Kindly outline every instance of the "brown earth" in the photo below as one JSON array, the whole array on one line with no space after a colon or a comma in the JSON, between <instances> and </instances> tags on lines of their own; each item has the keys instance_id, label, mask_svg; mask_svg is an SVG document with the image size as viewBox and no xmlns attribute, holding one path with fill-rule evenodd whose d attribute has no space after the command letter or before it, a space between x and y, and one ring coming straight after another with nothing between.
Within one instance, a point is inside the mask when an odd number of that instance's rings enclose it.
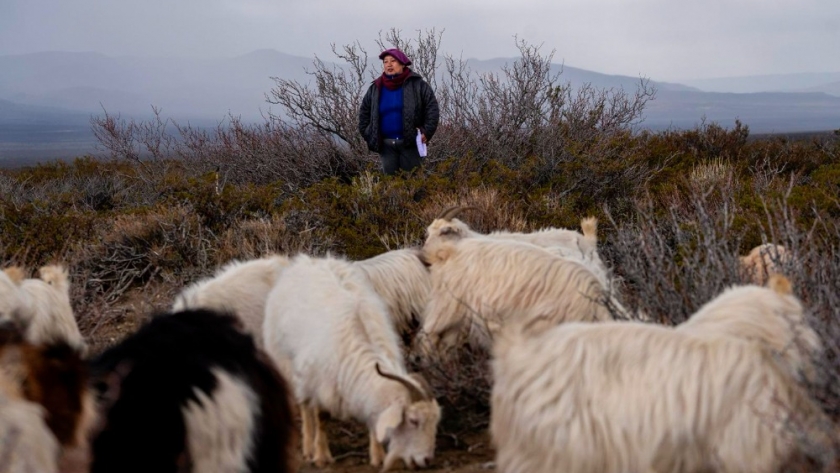
<instances>
[{"instance_id":1,"label":"brown earth","mask_svg":"<svg viewBox=\"0 0 840 473\"><path fill-rule=\"evenodd\" d=\"M439 431L435 457L430 467L421 471L432 473L479 473L493 470L492 462L495 454L490 446L490 439L485 427L459 435ZM336 462L324 468L318 468L310 464L301 464L300 473L328 472L333 473L378 473L381 469L368 464L368 436L360 424L350 422L328 421L327 430L331 450ZM400 462L393 472L404 468Z\"/></svg>"}]
</instances>

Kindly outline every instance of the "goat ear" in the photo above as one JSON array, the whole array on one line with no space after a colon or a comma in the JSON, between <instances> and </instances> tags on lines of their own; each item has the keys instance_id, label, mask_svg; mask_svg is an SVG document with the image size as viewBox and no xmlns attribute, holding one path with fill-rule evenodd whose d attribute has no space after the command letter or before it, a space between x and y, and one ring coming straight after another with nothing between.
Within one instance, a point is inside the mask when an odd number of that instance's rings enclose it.
<instances>
[{"instance_id":1,"label":"goat ear","mask_svg":"<svg viewBox=\"0 0 840 473\"><path fill-rule=\"evenodd\" d=\"M9 267L4 269L3 271L11 280L14 284L19 285L25 278L25 273L22 267L12 266L14 267Z\"/></svg>"},{"instance_id":2,"label":"goat ear","mask_svg":"<svg viewBox=\"0 0 840 473\"><path fill-rule=\"evenodd\" d=\"M779 274L772 274L768 282L768 286L772 289L777 293L783 295L788 295L792 294L792 285L790 281L784 276Z\"/></svg>"},{"instance_id":3,"label":"goat ear","mask_svg":"<svg viewBox=\"0 0 840 473\"><path fill-rule=\"evenodd\" d=\"M404 422L405 413L403 407L398 405L392 405L381 413L376 424L376 437L378 442L383 443L390 438L392 431Z\"/></svg>"}]
</instances>

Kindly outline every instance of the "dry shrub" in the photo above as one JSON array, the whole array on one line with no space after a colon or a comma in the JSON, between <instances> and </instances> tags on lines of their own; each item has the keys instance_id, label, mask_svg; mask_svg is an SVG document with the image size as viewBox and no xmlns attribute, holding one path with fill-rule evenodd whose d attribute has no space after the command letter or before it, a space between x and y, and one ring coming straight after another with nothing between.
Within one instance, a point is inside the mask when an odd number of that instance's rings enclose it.
<instances>
[{"instance_id":1,"label":"dry shrub","mask_svg":"<svg viewBox=\"0 0 840 473\"><path fill-rule=\"evenodd\" d=\"M177 283L183 279L185 271L205 269L211 264L210 252L215 244L213 236L205 233L197 217L185 207L172 207L138 215L120 216L104 224L108 227L97 244L81 245L73 256L79 263L78 270L84 275L89 297L102 296L106 303L112 303L121 298L125 291L131 288L144 285L154 278Z\"/></svg>"},{"instance_id":2,"label":"dry shrub","mask_svg":"<svg viewBox=\"0 0 840 473\"><path fill-rule=\"evenodd\" d=\"M216 250L216 263L221 264L233 259L247 260L262 257L269 254L282 254L293 255L298 253L317 254L322 254L334 246L334 241L321 232L316 232L314 222L287 213L282 215L273 215L269 218L263 219L242 220L237 222L220 236Z\"/></svg>"},{"instance_id":3,"label":"dry shrub","mask_svg":"<svg viewBox=\"0 0 840 473\"><path fill-rule=\"evenodd\" d=\"M79 241L69 253L68 260L72 262L71 298L80 329L90 343L93 353L106 348L137 328L150 314L168 308L175 291L196 274L204 274L211 265L215 238L200 225L199 218L187 208L179 207L162 208L135 215L122 215L102 220L98 226L98 237L95 242Z\"/></svg>"},{"instance_id":4,"label":"dry shrub","mask_svg":"<svg viewBox=\"0 0 840 473\"><path fill-rule=\"evenodd\" d=\"M498 72L474 73L466 60L446 55L438 95L443 119L434 143L440 157L471 155L481 163L495 160L516 168L535 155L543 172L556 171L562 164L581 159L607 155L612 157L610 141L630 130L640 119L647 102L653 98L655 91L646 79L641 79L635 91L628 91L621 88L598 88L588 83L575 88L561 80L562 72L552 66L554 51L543 54L539 47L517 38L516 45L520 54L516 60L502 66Z\"/></svg>"},{"instance_id":5,"label":"dry shrub","mask_svg":"<svg viewBox=\"0 0 840 473\"><path fill-rule=\"evenodd\" d=\"M617 223L610 211L606 211L608 219L616 228L604 249L604 256L623 280L627 289L625 298L631 307L642 309L655 321L675 324L684 321L701 305L721 292L725 287L739 282L739 261L737 257L742 236L737 233L733 226L734 212L727 206L709 206L707 195L696 193L688 199L692 206L679 213L677 208L668 209L666 213L658 213L649 200L640 201L632 220L626 223Z\"/></svg>"},{"instance_id":6,"label":"dry shrub","mask_svg":"<svg viewBox=\"0 0 840 473\"><path fill-rule=\"evenodd\" d=\"M42 202L28 203L19 207L5 206L0 201L0 247L3 251L0 257L4 262L9 262L36 267L52 261L62 260L75 243L91 237L95 234L95 217L89 213L76 211L65 206Z\"/></svg>"},{"instance_id":7,"label":"dry shrub","mask_svg":"<svg viewBox=\"0 0 840 473\"><path fill-rule=\"evenodd\" d=\"M465 432L474 431L478 428L484 428L489 425L490 403L490 396L492 385L492 373L490 365L490 354L479 346L471 346L465 345L453 353L441 354L433 351L431 355L420 356L420 352L429 353L416 345L408 357L412 370L422 373L429 382L444 412L440 428L442 434L457 436ZM423 342L418 338L417 343Z\"/></svg>"},{"instance_id":8,"label":"dry shrub","mask_svg":"<svg viewBox=\"0 0 840 473\"><path fill-rule=\"evenodd\" d=\"M614 263L614 267L627 283L629 297L656 321L669 325L681 323L702 305L731 285L751 283L740 267L738 255L746 254L751 247L732 226L734 208L710 203L705 194L695 193L689 197L694 208L679 215L676 211L659 212L648 203L641 204L630 221L619 223L612 221L616 227L608 256ZM765 204L767 209L765 220L761 225L762 241L784 245L788 258L779 258L774 262L793 284L794 292L803 302L808 322L821 337L826 351L817 361L818 381L809 386L810 392L835 423L840 419L840 227L835 220L827 220L817 215L811 228L803 228L800 216L784 199ZM812 452L819 457L829 457L836 452ZM790 427L793 436L799 435L794 422Z\"/></svg>"},{"instance_id":9,"label":"dry shrub","mask_svg":"<svg viewBox=\"0 0 840 473\"><path fill-rule=\"evenodd\" d=\"M410 225L413 229L407 231L418 238L422 235L421 222L414 217L419 205L414 199L419 189L420 178L385 177L380 180L376 179L353 178L348 184L336 179L329 179L308 188L303 192L286 201L281 208L290 234L313 231L312 240L320 245L314 248L316 254L322 254L321 249L343 254L352 259L364 259L381 253L387 248L384 242L391 229L402 230L404 225ZM319 244L328 242L333 246L329 249Z\"/></svg>"},{"instance_id":10,"label":"dry shrub","mask_svg":"<svg viewBox=\"0 0 840 473\"><path fill-rule=\"evenodd\" d=\"M689 182L691 186L697 189L707 189L711 187L730 187L733 177L734 179L732 165L721 158L717 158L710 161L697 164L691 170L689 174Z\"/></svg>"},{"instance_id":11,"label":"dry shrub","mask_svg":"<svg viewBox=\"0 0 840 473\"><path fill-rule=\"evenodd\" d=\"M778 260L782 273L788 276L793 284L795 294L801 299L807 310L809 322L820 336L824 344L825 352L819 364L821 374L819 383L812 387L812 391L835 422L840 421L840 224L834 219L817 218L812 228L803 229L797 218L797 212L782 202L776 202L768 212L767 238L783 245L789 258Z\"/></svg>"},{"instance_id":12,"label":"dry shrub","mask_svg":"<svg viewBox=\"0 0 840 473\"><path fill-rule=\"evenodd\" d=\"M21 171L15 178L0 175L0 195L10 203L18 207L34 202L40 202L44 205L67 205L78 211L100 211L113 209L121 204L132 182L124 173L132 166L113 162L107 163L88 158L78 158L71 164L60 162L41 164Z\"/></svg>"},{"instance_id":13,"label":"dry shrub","mask_svg":"<svg viewBox=\"0 0 840 473\"><path fill-rule=\"evenodd\" d=\"M386 251L390 251L398 249L417 247L422 246L423 242L422 234L418 233L415 225L412 225L407 222L401 224L395 223L395 228L390 228L385 232L379 234L379 239Z\"/></svg>"}]
</instances>

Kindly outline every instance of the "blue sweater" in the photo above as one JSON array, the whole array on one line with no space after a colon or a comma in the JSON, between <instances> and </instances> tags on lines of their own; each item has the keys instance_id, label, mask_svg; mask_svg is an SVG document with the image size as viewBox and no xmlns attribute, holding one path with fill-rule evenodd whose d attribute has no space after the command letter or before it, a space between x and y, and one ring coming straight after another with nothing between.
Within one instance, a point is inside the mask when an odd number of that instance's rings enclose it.
<instances>
[{"instance_id":1,"label":"blue sweater","mask_svg":"<svg viewBox=\"0 0 840 473\"><path fill-rule=\"evenodd\" d=\"M388 139L403 139L403 87L393 91L383 86L380 91L379 112L381 137Z\"/></svg>"}]
</instances>

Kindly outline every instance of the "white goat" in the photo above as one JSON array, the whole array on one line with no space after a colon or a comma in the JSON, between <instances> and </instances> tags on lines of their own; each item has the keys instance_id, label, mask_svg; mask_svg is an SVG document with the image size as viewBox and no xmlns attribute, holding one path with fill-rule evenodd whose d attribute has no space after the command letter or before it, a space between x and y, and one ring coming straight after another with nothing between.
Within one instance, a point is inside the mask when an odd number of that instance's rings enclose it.
<instances>
[{"instance_id":1,"label":"white goat","mask_svg":"<svg viewBox=\"0 0 840 473\"><path fill-rule=\"evenodd\" d=\"M739 260L742 272L746 279L758 285L762 285L767 281L768 277L781 271L781 267L790 260L790 255L784 246L768 243L754 247L746 256L739 256Z\"/></svg>"},{"instance_id":2,"label":"white goat","mask_svg":"<svg viewBox=\"0 0 840 473\"><path fill-rule=\"evenodd\" d=\"M730 336L747 340L758 340L783 357L793 374L814 381L815 369L812 361L823 349L818 335L805 321L802 303L793 295L790 283L783 275L775 274L770 276L768 283L770 289L753 285L732 287L704 305L686 321L679 325L676 330L698 335L721 336Z\"/></svg>"},{"instance_id":3,"label":"white goat","mask_svg":"<svg viewBox=\"0 0 840 473\"><path fill-rule=\"evenodd\" d=\"M431 344L426 349L436 346L445 350L455 345L459 336L465 331L469 332L471 340L490 349L492 336L510 319L522 320L543 319L553 324L570 321L600 321L612 319L606 304L608 294L600 282L588 268L576 261L553 255L536 246L521 242L483 238L468 238L454 241L439 240L428 242L424 249L424 258L430 266L432 290L424 319L423 333Z\"/></svg>"},{"instance_id":4,"label":"white goat","mask_svg":"<svg viewBox=\"0 0 840 473\"><path fill-rule=\"evenodd\" d=\"M244 262L233 261L220 268L213 276L194 283L183 290L176 298L172 307L173 312L189 309L204 308L231 312L241 320L247 332L253 336L258 346L262 347L263 342L262 331L266 300L278 277L290 261L286 256L274 255Z\"/></svg>"},{"instance_id":5,"label":"white goat","mask_svg":"<svg viewBox=\"0 0 840 473\"><path fill-rule=\"evenodd\" d=\"M373 289L364 274L350 262L330 257L316 259L299 254L281 275L267 301L264 334L266 350L291 382L302 411L304 457L320 466L332 461L326 436L319 422L319 409L341 418L353 418L365 423L370 431L370 461L373 466L384 463L383 470L390 469L400 458L408 465L426 466L434 455L436 429L440 418L440 408L424 380L406 372L397 335L383 302ZM388 452L386 457L381 444L387 440Z\"/></svg>"},{"instance_id":6,"label":"white goat","mask_svg":"<svg viewBox=\"0 0 840 473\"><path fill-rule=\"evenodd\" d=\"M494 231L488 234L479 233L472 230L466 223L454 217L470 207L460 207L456 206L447 209L426 228L426 245L433 244L437 241L442 240L448 241L469 238L483 237L518 241L532 244L543 248L559 256L576 260L587 266L599 279L605 287L609 287L610 281L609 272L606 266L600 258L597 249L597 219L593 217L586 218L581 221L582 233L574 230L559 228L546 228L527 233L503 231Z\"/></svg>"},{"instance_id":7,"label":"white goat","mask_svg":"<svg viewBox=\"0 0 840 473\"><path fill-rule=\"evenodd\" d=\"M491 433L497 449L497 468L507 473L533 473L563 471L569 473L604 473L668 471L774 472L798 450L831 460L832 441L828 419L773 350L750 330L741 337L726 333L738 325L717 317L725 326L716 337L710 327L685 330L635 322L592 324L575 323L559 325L533 337L521 326L504 332L494 347ZM775 309L761 299L787 299L790 295L774 290L748 287L729 290L723 299L733 304L729 316L737 319L750 300L758 306L770 325L781 332L770 338L791 337L792 326L773 322L787 310L787 300Z\"/></svg>"},{"instance_id":8,"label":"white goat","mask_svg":"<svg viewBox=\"0 0 840 473\"><path fill-rule=\"evenodd\" d=\"M24 316L21 311L24 307L24 300L20 290L20 284L24 278L24 274L21 268L17 267L9 267L0 272L0 322L14 321L15 322L24 322L20 319Z\"/></svg>"},{"instance_id":9,"label":"white goat","mask_svg":"<svg viewBox=\"0 0 840 473\"><path fill-rule=\"evenodd\" d=\"M420 259L421 251L417 249L400 249L387 252L368 259L354 262L355 266L367 276L376 292L384 301L398 331L403 334L410 333L416 322L422 324L422 318L431 288L431 282L429 272Z\"/></svg>"},{"instance_id":10,"label":"white goat","mask_svg":"<svg viewBox=\"0 0 840 473\"><path fill-rule=\"evenodd\" d=\"M68 271L61 265L49 265L39 268L39 279L26 279L21 282L20 288L26 308L24 312L27 340L34 344L44 344L52 342L64 341L84 354L86 344L80 332L73 313L69 294L70 288Z\"/></svg>"}]
</instances>

